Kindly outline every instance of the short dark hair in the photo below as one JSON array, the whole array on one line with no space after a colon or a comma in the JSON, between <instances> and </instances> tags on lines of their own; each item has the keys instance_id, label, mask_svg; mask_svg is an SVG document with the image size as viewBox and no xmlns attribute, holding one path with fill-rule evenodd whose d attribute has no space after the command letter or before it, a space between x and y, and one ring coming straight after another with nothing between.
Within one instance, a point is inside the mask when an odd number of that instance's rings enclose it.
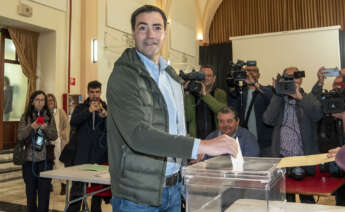
<instances>
[{"instance_id":1,"label":"short dark hair","mask_svg":"<svg viewBox=\"0 0 345 212\"><path fill-rule=\"evenodd\" d=\"M90 81L88 84L88 91L91 87L93 89L100 88L101 90L102 85L99 81L95 80L96 81Z\"/></svg>"},{"instance_id":2,"label":"short dark hair","mask_svg":"<svg viewBox=\"0 0 345 212\"><path fill-rule=\"evenodd\" d=\"M297 67L291 66L292 67L288 67L283 70L283 74L285 74L287 70L292 69L296 69L294 70L299 71L299 69Z\"/></svg>"},{"instance_id":3,"label":"short dark hair","mask_svg":"<svg viewBox=\"0 0 345 212\"><path fill-rule=\"evenodd\" d=\"M144 13L158 12L162 16L164 24L164 29L166 29L167 23L167 18L164 12L159 8L155 6L151 5L145 5L141 7L140 7L133 12L131 16L131 23L132 31L134 31L135 30L136 18L139 14Z\"/></svg>"},{"instance_id":4,"label":"short dark hair","mask_svg":"<svg viewBox=\"0 0 345 212\"><path fill-rule=\"evenodd\" d=\"M227 114L231 113L233 114L235 119L238 120L239 120L238 112L233 108L231 107L225 107L219 111L217 115L222 114Z\"/></svg>"},{"instance_id":5,"label":"short dark hair","mask_svg":"<svg viewBox=\"0 0 345 212\"><path fill-rule=\"evenodd\" d=\"M202 65L200 69L200 70L204 68L210 68L212 71L214 76L215 74L216 76L216 71L213 65L207 64L206 65Z\"/></svg>"}]
</instances>

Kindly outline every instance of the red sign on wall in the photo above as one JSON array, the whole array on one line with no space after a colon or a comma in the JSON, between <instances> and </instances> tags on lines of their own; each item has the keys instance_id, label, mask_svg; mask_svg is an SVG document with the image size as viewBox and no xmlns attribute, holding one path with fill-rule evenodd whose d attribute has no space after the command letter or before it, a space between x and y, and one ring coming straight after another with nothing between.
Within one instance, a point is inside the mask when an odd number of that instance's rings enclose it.
<instances>
[{"instance_id":1,"label":"red sign on wall","mask_svg":"<svg viewBox=\"0 0 345 212\"><path fill-rule=\"evenodd\" d=\"M75 86L76 84L76 78L75 77L71 77L70 80L70 85Z\"/></svg>"}]
</instances>

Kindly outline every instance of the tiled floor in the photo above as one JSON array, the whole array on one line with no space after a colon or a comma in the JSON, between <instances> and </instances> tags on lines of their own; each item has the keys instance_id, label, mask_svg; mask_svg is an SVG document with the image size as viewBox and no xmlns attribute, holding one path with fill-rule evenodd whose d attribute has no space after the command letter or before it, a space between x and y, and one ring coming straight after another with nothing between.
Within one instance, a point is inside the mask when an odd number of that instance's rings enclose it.
<instances>
[{"instance_id":1,"label":"tiled floor","mask_svg":"<svg viewBox=\"0 0 345 212\"><path fill-rule=\"evenodd\" d=\"M26 212L26 206L25 208L26 203L25 188L23 180L19 179L20 180L9 181L11 182L0 183L0 212ZM50 209L51 212L59 212L63 211L64 207L65 196L59 195L60 191L60 182L54 180L53 184L54 186L54 190L51 194ZM333 195L329 197L320 197L318 203L328 205L335 205L335 199ZM112 212L111 205L102 203L102 212ZM315 199L317 200L317 196ZM89 205L90 207L90 202Z\"/></svg>"},{"instance_id":2,"label":"tiled floor","mask_svg":"<svg viewBox=\"0 0 345 212\"><path fill-rule=\"evenodd\" d=\"M0 212L26 212L26 200L24 180L20 179L3 183L0 183ZM63 211L65 202L65 196L60 195L60 182L53 182L54 187L53 191L50 196L50 212L58 212ZM102 212L111 212L112 210L111 205L102 203ZM89 204L90 207L90 201Z\"/></svg>"}]
</instances>

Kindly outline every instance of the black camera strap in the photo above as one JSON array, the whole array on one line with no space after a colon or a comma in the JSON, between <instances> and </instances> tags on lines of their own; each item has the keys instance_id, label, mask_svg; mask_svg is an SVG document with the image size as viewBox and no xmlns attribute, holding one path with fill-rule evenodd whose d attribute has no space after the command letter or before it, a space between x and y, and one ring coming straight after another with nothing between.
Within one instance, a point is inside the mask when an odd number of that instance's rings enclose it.
<instances>
[{"instance_id":1,"label":"black camera strap","mask_svg":"<svg viewBox=\"0 0 345 212\"><path fill-rule=\"evenodd\" d=\"M246 128L248 128L248 123L250 115L252 111L253 106L255 102L255 100L258 94L258 92L256 89L253 93L252 97L247 113L244 121L244 125L242 125ZM244 111L244 115L245 113L247 111Z\"/></svg>"}]
</instances>

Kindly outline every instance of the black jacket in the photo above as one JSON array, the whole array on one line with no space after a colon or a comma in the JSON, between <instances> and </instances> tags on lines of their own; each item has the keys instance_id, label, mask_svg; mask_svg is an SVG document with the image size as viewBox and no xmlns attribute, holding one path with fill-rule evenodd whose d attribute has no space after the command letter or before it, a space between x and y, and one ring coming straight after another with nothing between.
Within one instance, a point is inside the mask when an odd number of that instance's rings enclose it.
<instances>
[{"instance_id":1,"label":"black jacket","mask_svg":"<svg viewBox=\"0 0 345 212\"><path fill-rule=\"evenodd\" d=\"M253 99L255 95L256 95L254 104L252 110L254 109L255 113L257 130L258 142L260 148L265 148L271 146L273 128L271 126L267 125L263 122L263 115L267 108L270 103L273 94L273 90L272 86L260 86L261 92L257 90L253 92ZM246 127L244 123L245 118L244 115L247 104L247 99L248 89L244 87L243 94L243 107L242 105L243 110L241 110L241 98L240 94L237 90L228 94L228 106L235 108L238 113L240 117L240 124L242 127Z\"/></svg>"},{"instance_id":2,"label":"black jacket","mask_svg":"<svg viewBox=\"0 0 345 212\"><path fill-rule=\"evenodd\" d=\"M71 128L76 129L76 135L77 143L76 154L74 160L74 165L89 163L103 163L107 161L107 154L106 131L106 118L101 118L98 114L98 112L95 112L95 129L93 129L93 116L91 112L89 112L89 99L85 99L84 103L78 105L73 112L72 117L70 122ZM105 102L101 101L103 107L107 110L107 106Z\"/></svg>"}]
</instances>

